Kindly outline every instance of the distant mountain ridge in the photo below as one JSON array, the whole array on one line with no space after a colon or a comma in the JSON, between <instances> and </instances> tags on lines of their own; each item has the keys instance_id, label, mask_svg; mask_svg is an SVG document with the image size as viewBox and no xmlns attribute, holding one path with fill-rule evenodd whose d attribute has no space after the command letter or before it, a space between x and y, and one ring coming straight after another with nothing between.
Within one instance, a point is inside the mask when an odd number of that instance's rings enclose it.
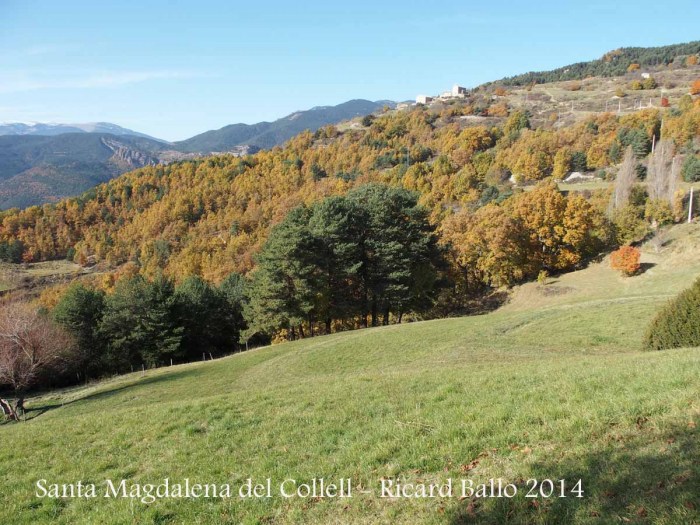
<instances>
[{"instance_id":1,"label":"distant mountain ridge","mask_svg":"<svg viewBox=\"0 0 700 525\"><path fill-rule=\"evenodd\" d=\"M109 180L127 171L159 163L159 153L165 145L159 141L135 136L80 132L49 136L29 135L14 136L10 135L0 136L0 208L23 207L57 200L63 197L78 194L93 186Z\"/></svg>"},{"instance_id":2,"label":"distant mountain ridge","mask_svg":"<svg viewBox=\"0 0 700 525\"><path fill-rule=\"evenodd\" d=\"M17 136L52 136L69 133L107 133L118 136L134 136L166 143L166 141L110 123L104 122L82 123L42 123L6 122L0 124L0 136L10 135Z\"/></svg>"},{"instance_id":3,"label":"distant mountain ridge","mask_svg":"<svg viewBox=\"0 0 700 525\"><path fill-rule=\"evenodd\" d=\"M94 186L128 171L149 165L172 162L214 153L229 152L236 155L244 155L279 145L306 129L313 131L327 125L372 113L386 105L394 105L389 101L352 100L335 106L322 106L303 111L298 111L272 122L262 122L255 124L233 124L217 130L212 130L182 141L171 143L113 124L104 122L80 124L0 123L0 209L36 205L79 194Z\"/></svg>"},{"instance_id":4,"label":"distant mountain ridge","mask_svg":"<svg viewBox=\"0 0 700 525\"><path fill-rule=\"evenodd\" d=\"M394 102L386 101L380 101L374 102L360 99L356 99L334 106L319 106L303 111L298 111L272 122L262 122L250 125L246 124L232 124L217 130L213 130L197 135L186 140L173 143L174 149L184 152L213 152L227 151L235 146L249 145L262 149L270 148L283 143L290 138L307 129L314 131L325 125L331 124L372 113L386 105L394 106Z\"/></svg>"}]
</instances>

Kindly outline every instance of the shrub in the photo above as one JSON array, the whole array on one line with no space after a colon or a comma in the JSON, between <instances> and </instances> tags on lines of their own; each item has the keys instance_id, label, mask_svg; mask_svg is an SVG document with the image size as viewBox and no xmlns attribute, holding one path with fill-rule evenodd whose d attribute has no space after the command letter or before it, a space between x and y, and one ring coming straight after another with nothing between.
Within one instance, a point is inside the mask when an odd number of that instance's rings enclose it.
<instances>
[{"instance_id":1,"label":"shrub","mask_svg":"<svg viewBox=\"0 0 700 525\"><path fill-rule=\"evenodd\" d=\"M696 79L693 83L691 87L690 92L691 95L695 95L700 94L700 79Z\"/></svg>"},{"instance_id":2,"label":"shrub","mask_svg":"<svg viewBox=\"0 0 700 525\"><path fill-rule=\"evenodd\" d=\"M661 310L650 324L645 337L645 345L647 349L658 350L672 348L700 346L700 278L690 288L684 291Z\"/></svg>"},{"instance_id":3,"label":"shrub","mask_svg":"<svg viewBox=\"0 0 700 525\"><path fill-rule=\"evenodd\" d=\"M629 204L615 211L613 218L613 222L615 226L617 240L620 244L624 244L641 240L648 232L648 226L643 217L644 210L638 206Z\"/></svg>"},{"instance_id":4,"label":"shrub","mask_svg":"<svg viewBox=\"0 0 700 525\"><path fill-rule=\"evenodd\" d=\"M583 172L588 169L587 162L587 158L585 152L577 151L572 154L571 161L571 167L573 171Z\"/></svg>"},{"instance_id":5,"label":"shrub","mask_svg":"<svg viewBox=\"0 0 700 525\"><path fill-rule=\"evenodd\" d=\"M488 108L488 116L499 117L508 117L508 106L504 102L500 102L493 105Z\"/></svg>"},{"instance_id":6,"label":"shrub","mask_svg":"<svg viewBox=\"0 0 700 525\"><path fill-rule=\"evenodd\" d=\"M621 271L624 275L629 276L633 275L639 271L640 267L640 250L631 246L623 246L611 254L611 266L613 269Z\"/></svg>"},{"instance_id":7,"label":"shrub","mask_svg":"<svg viewBox=\"0 0 700 525\"><path fill-rule=\"evenodd\" d=\"M18 240L14 240L16 241L0 242L0 261L15 263L19 263L23 261L24 246L22 242Z\"/></svg>"},{"instance_id":8,"label":"shrub","mask_svg":"<svg viewBox=\"0 0 700 525\"><path fill-rule=\"evenodd\" d=\"M645 209L645 219L650 222L656 221L656 223L661 225L673 223L674 217L672 208L668 201L657 199L649 199L646 204Z\"/></svg>"},{"instance_id":9,"label":"shrub","mask_svg":"<svg viewBox=\"0 0 700 525\"><path fill-rule=\"evenodd\" d=\"M0 387L9 387L20 394L36 386L47 386L72 370L74 359L74 341L65 331L35 309L24 303L12 303L0 307Z\"/></svg>"},{"instance_id":10,"label":"shrub","mask_svg":"<svg viewBox=\"0 0 700 525\"><path fill-rule=\"evenodd\" d=\"M687 182L695 182L700 181L700 158L696 156L688 156L685 160L682 167L682 175L683 179Z\"/></svg>"},{"instance_id":11,"label":"shrub","mask_svg":"<svg viewBox=\"0 0 700 525\"><path fill-rule=\"evenodd\" d=\"M651 76L643 80L642 85L643 89L647 90L654 89L657 87L657 83L655 79Z\"/></svg>"}]
</instances>

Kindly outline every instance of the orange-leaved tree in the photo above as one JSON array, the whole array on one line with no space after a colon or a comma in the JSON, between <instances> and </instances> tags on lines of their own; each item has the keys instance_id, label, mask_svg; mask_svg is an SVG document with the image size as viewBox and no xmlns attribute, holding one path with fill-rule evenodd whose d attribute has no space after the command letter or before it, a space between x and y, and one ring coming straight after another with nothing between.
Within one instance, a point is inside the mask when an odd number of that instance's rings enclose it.
<instances>
[{"instance_id":1,"label":"orange-leaved tree","mask_svg":"<svg viewBox=\"0 0 700 525\"><path fill-rule=\"evenodd\" d=\"M621 271L624 275L629 276L633 275L638 272L641 266L640 263L640 253L639 249L632 246L626 245L611 253L611 268Z\"/></svg>"},{"instance_id":2,"label":"orange-leaved tree","mask_svg":"<svg viewBox=\"0 0 700 525\"><path fill-rule=\"evenodd\" d=\"M690 93L691 95L695 95L700 94L700 79L696 79L691 86Z\"/></svg>"}]
</instances>

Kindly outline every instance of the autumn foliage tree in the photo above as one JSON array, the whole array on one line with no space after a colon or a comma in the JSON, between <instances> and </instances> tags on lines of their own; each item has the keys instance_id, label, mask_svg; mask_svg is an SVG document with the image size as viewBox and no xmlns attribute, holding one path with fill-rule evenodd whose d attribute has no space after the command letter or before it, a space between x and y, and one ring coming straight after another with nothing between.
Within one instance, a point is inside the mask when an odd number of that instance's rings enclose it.
<instances>
[{"instance_id":1,"label":"autumn foliage tree","mask_svg":"<svg viewBox=\"0 0 700 525\"><path fill-rule=\"evenodd\" d=\"M610 228L601 212L596 210L580 196L564 197L554 184L542 183L533 190L513 197L500 205L490 204L474 212L464 209L447 219L442 228L442 237L459 269L469 291L484 285L495 287L508 286L528 278L533 278L542 270L553 272L574 268L603 248L608 241Z\"/></svg>"},{"instance_id":2,"label":"autumn foliage tree","mask_svg":"<svg viewBox=\"0 0 700 525\"><path fill-rule=\"evenodd\" d=\"M696 95L700 94L700 79L696 79L692 84L690 90L690 94L692 95Z\"/></svg>"},{"instance_id":3,"label":"autumn foliage tree","mask_svg":"<svg viewBox=\"0 0 700 525\"><path fill-rule=\"evenodd\" d=\"M638 248L626 245L611 253L611 268L618 271L627 276L631 276L637 273L641 267L640 262L640 252Z\"/></svg>"}]
</instances>

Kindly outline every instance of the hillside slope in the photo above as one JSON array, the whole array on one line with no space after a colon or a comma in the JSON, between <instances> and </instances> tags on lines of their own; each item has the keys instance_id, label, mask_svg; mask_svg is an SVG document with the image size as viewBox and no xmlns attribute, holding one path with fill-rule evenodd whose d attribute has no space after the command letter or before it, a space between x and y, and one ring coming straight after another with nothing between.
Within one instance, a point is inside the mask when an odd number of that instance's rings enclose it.
<instances>
[{"instance_id":1,"label":"hillside slope","mask_svg":"<svg viewBox=\"0 0 700 525\"><path fill-rule=\"evenodd\" d=\"M321 127L332 123L336 123L356 117L371 114L390 102L374 102L357 98L335 106L328 106L316 107L308 110L295 112L273 122L260 122L252 125L244 124L232 124L217 130L208 131L185 140L174 143L175 149L184 152L221 152L228 151L237 146L252 146L258 149L270 148L283 143L294 136L305 130L315 131Z\"/></svg>"},{"instance_id":2,"label":"hillside slope","mask_svg":"<svg viewBox=\"0 0 700 525\"><path fill-rule=\"evenodd\" d=\"M628 522L669 524L699 521L700 470L697 425L700 421L700 354L696 348L652 353L640 351L641 334L657 308L700 274L700 227L684 225L675 228L659 253L649 245L643 249L644 274L624 279L609 269L606 261L556 279L545 286L530 283L515 290L510 305L486 315L384 327L309 339L260 349L216 361L150 371L32 399L28 423L0 426L0 478L2 482L0 521L18 523L262 523L398 523L571 523ZM163 500L147 505L127 499L59 500L34 498L35 481L43 477L55 483L128 479L159 484L163 479L240 484L247 478L272 480L351 477L357 489L352 499L219 499ZM428 482L467 478L477 483L500 477L521 487L515 499L379 499L380 480L386 477ZM566 478L568 487L582 478L584 498L524 499L528 478Z\"/></svg>"},{"instance_id":3,"label":"hillside slope","mask_svg":"<svg viewBox=\"0 0 700 525\"><path fill-rule=\"evenodd\" d=\"M107 181L124 172L158 163L156 153L163 148L163 143L148 138L97 133L66 133L53 136L18 136L10 135L0 136L0 209L14 207L24 207L57 200L63 197L78 194L96 185Z\"/></svg>"},{"instance_id":4,"label":"hillside slope","mask_svg":"<svg viewBox=\"0 0 700 525\"><path fill-rule=\"evenodd\" d=\"M146 166L200 157L215 152L231 152L240 155L279 145L305 130L315 131L321 127L371 113L391 102L373 102L365 100L353 100L334 106L325 106L297 112L272 122L263 122L251 125L235 124L200 134L189 139L171 144L107 123L74 125L0 125L0 210L41 204L76 195L126 172Z\"/></svg>"},{"instance_id":5,"label":"hillside slope","mask_svg":"<svg viewBox=\"0 0 700 525\"><path fill-rule=\"evenodd\" d=\"M700 53L700 40L686 43L655 47L625 47L610 51L598 59L580 62L547 71L530 72L505 78L493 83L511 86L522 86L535 83L540 84L552 82L583 79L596 76L608 77L624 75L632 63L640 67L651 68L662 66L682 65L686 57Z\"/></svg>"}]
</instances>

